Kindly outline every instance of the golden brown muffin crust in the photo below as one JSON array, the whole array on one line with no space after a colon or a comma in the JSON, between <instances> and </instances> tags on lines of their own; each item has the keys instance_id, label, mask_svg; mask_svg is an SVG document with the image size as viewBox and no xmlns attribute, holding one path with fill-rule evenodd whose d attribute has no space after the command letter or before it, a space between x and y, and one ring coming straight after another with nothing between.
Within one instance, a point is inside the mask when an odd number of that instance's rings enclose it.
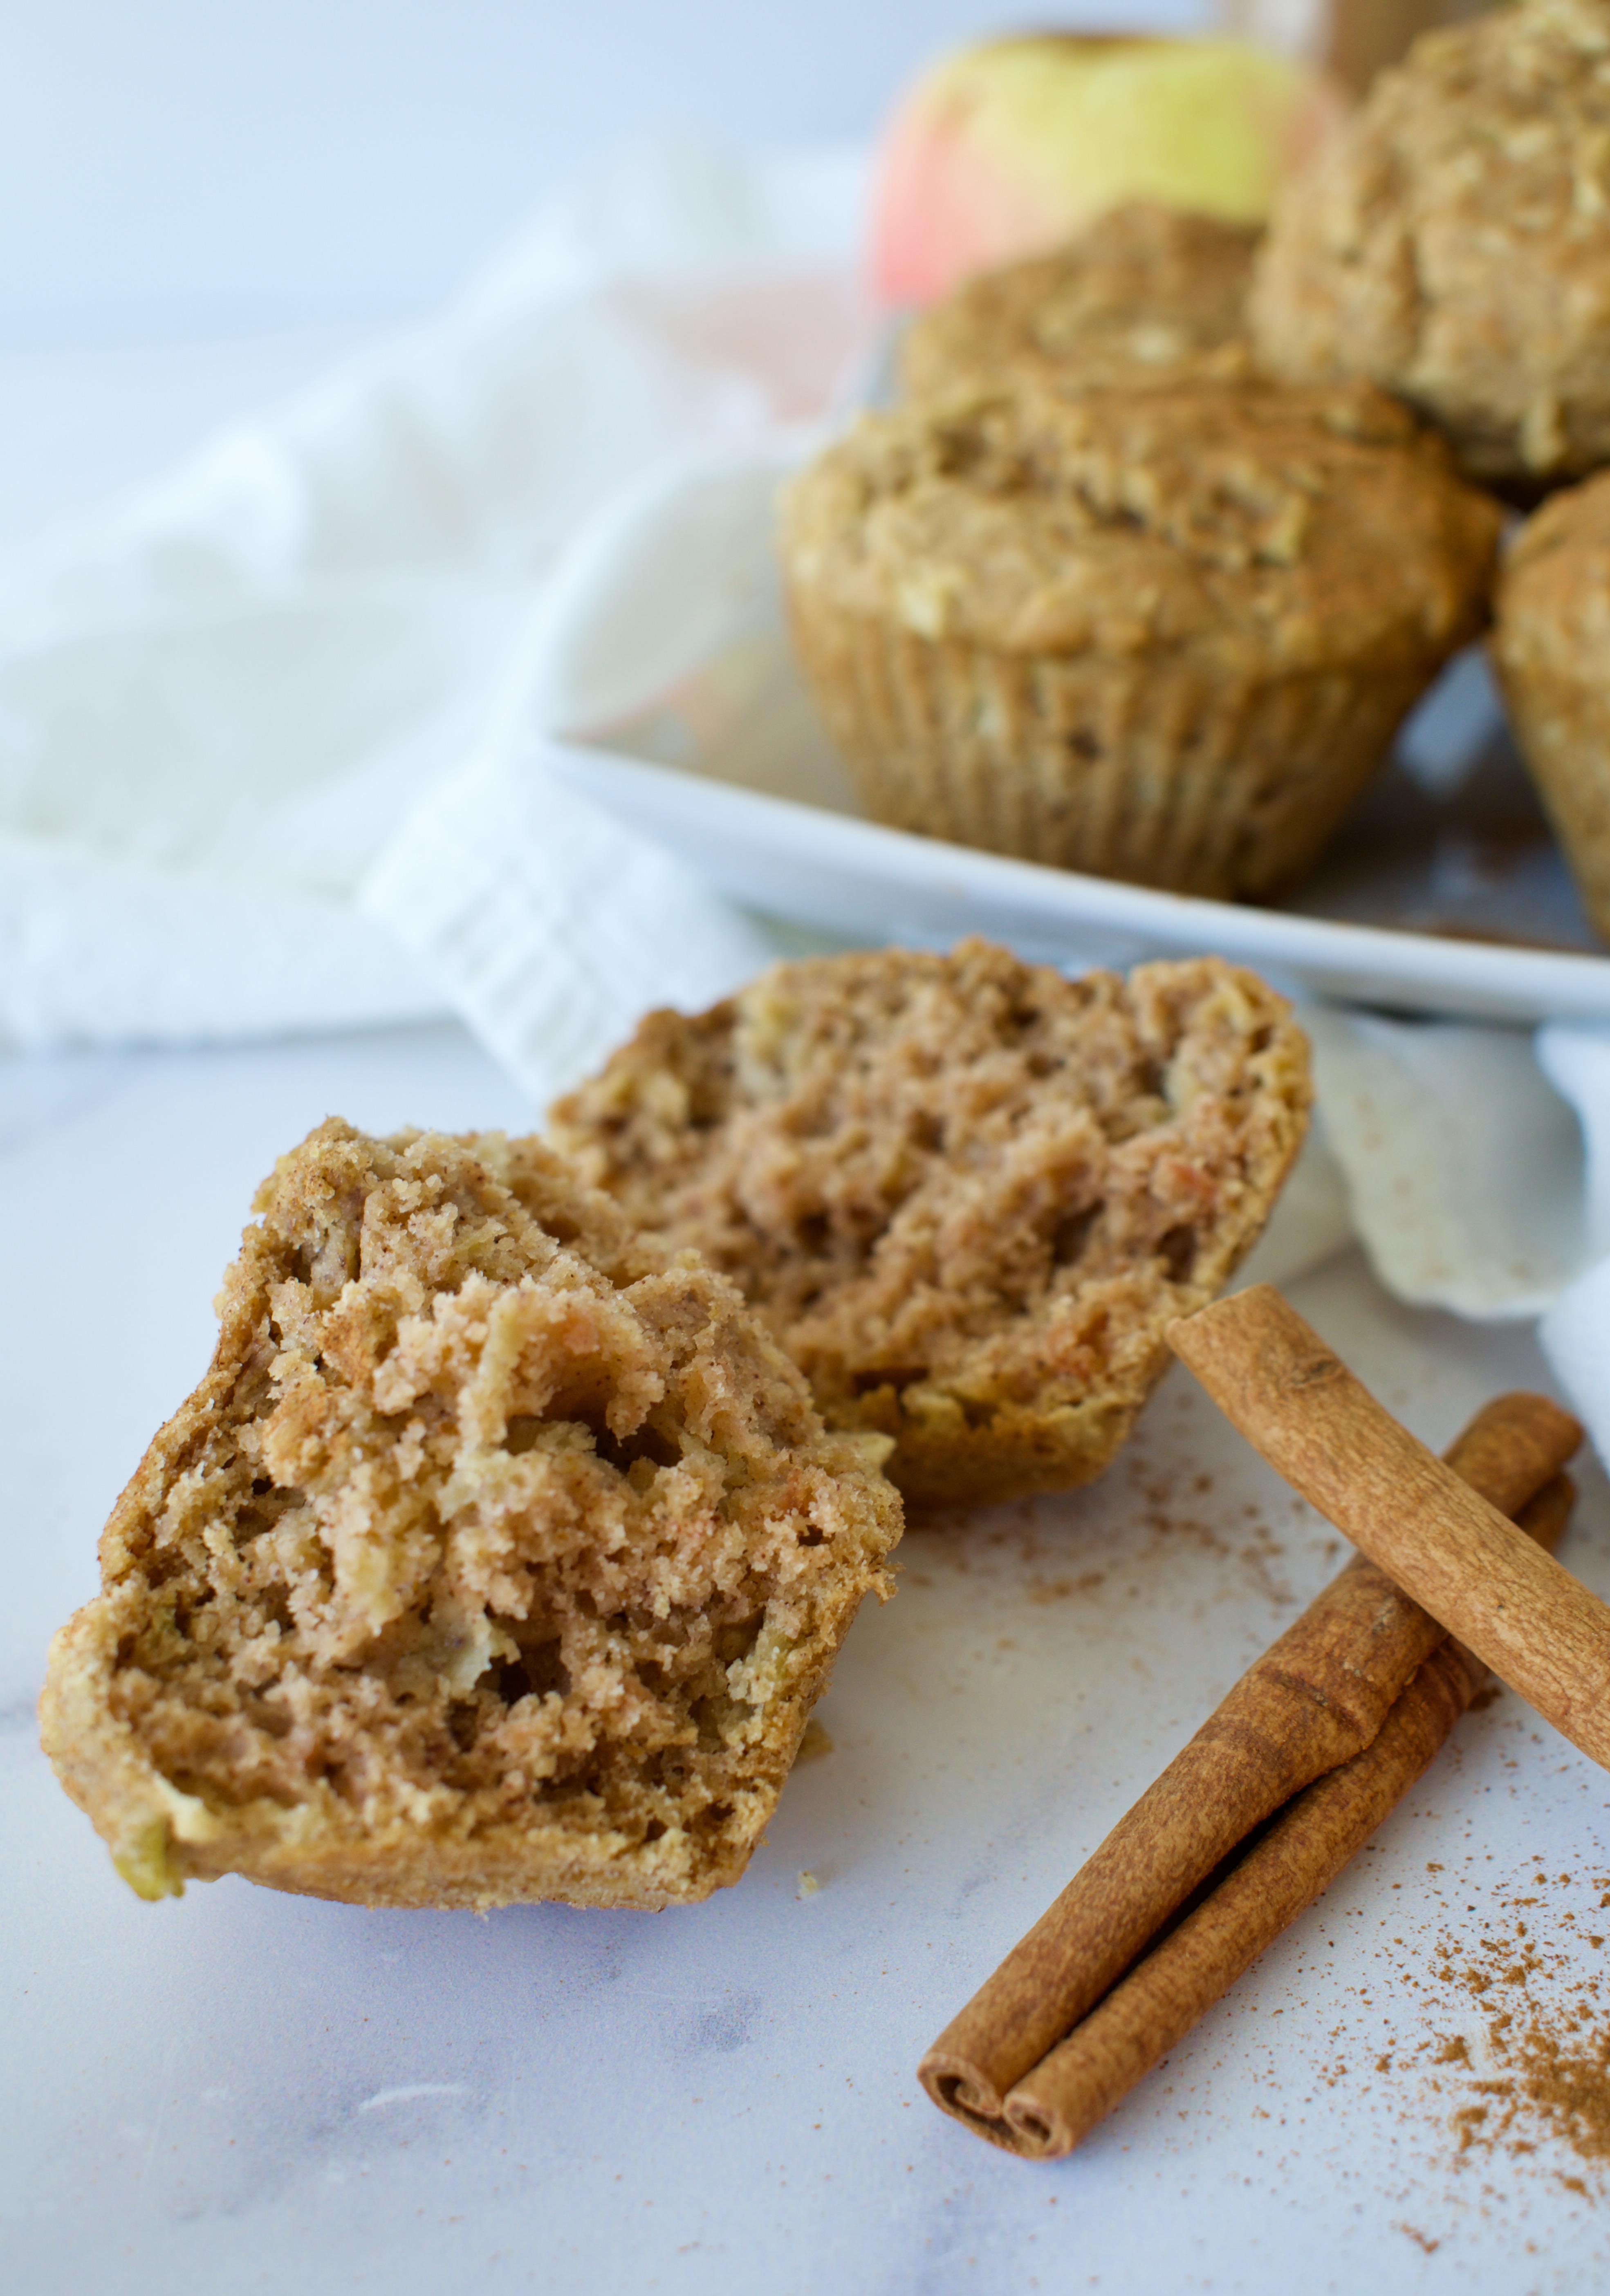
<instances>
[{"instance_id":1,"label":"golden brown muffin crust","mask_svg":"<svg viewBox=\"0 0 1610 2296\"><path fill-rule=\"evenodd\" d=\"M1610 472L1553 496L1521 527L1502 562L1491 649L1501 659L1605 676L1606 613L1610 609Z\"/></svg>"},{"instance_id":2,"label":"golden brown muffin crust","mask_svg":"<svg viewBox=\"0 0 1610 2296\"><path fill-rule=\"evenodd\" d=\"M390 1905L486 1905L537 1898L646 1907L697 1898L740 1874L772 1808L836 1646L899 1530L899 1503L867 1447L825 1434L803 1381L721 1277L647 1248L539 1142L413 1134L377 1142L332 1120L279 1163L221 1294L219 1348L205 1382L156 1439L103 1538L103 1592L55 1638L42 1710L47 1751L133 1885L148 1897L227 1870L308 1893Z\"/></svg>"},{"instance_id":3,"label":"golden brown muffin crust","mask_svg":"<svg viewBox=\"0 0 1610 2296\"><path fill-rule=\"evenodd\" d=\"M1146 202L1130 202L1109 210L1063 250L976 276L911 324L901 344L899 365L903 385L914 396L1028 384L1070 393L1094 388L1153 389L1184 381L1225 380L1244 374L1250 363L1244 308L1258 231Z\"/></svg>"},{"instance_id":4,"label":"golden brown muffin crust","mask_svg":"<svg viewBox=\"0 0 1610 2296\"><path fill-rule=\"evenodd\" d=\"M999 1497L1086 1480L1107 1464L1165 1363L1164 1323L1212 1298L1260 1233L1302 1136L1309 1095L1306 1046L1284 1003L1253 976L1211 959L1069 979L975 939L946 956L895 950L781 965L705 1015L653 1014L602 1072L553 1111L554 1136L636 1222L702 1252L735 1281L809 1379L829 1425L877 1429L898 1439L889 1472L910 1495L938 1502Z\"/></svg>"},{"instance_id":5,"label":"golden brown muffin crust","mask_svg":"<svg viewBox=\"0 0 1610 2296\"><path fill-rule=\"evenodd\" d=\"M1503 566L1490 650L1518 743L1537 783L1593 924L1601 937L1610 940L1610 476L1609 472L1553 496L1523 528Z\"/></svg>"},{"instance_id":6,"label":"golden brown muffin crust","mask_svg":"<svg viewBox=\"0 0 1610 2296\"><path fill-rule=\"evenodd\" d=\"M783 552L792 590L933 642L968 642L1009 654L1095 652L1123 657L1165 647L1253 676L1439 660L1482 629L1501 513L1454 475L1445 449L1401 409L1365 384L1296 390L1251 383L1235 389L1181 386L1140 397L1110 392L1070 401L1030 393L965 394L869 417L794 482L785 503Z\"/></svg>"},{"instance_id":7,"label":"golden brown muffin crust","mask_svg":"<svg viewBox=\"0 0 1610 2296\"><path fill-rule=\"evenodd\" d=\"M1258 267L1249 313L1260 355L1276 372L1301 381L1340 374L1365 375L1408 399L1444 428L1471 476L1524 490L1595 469L1610 452L1610 0L1530 0L1423 37L1402 66L1380 74L1364 107L1278 206Z\"/></svg>"}]
</instances>

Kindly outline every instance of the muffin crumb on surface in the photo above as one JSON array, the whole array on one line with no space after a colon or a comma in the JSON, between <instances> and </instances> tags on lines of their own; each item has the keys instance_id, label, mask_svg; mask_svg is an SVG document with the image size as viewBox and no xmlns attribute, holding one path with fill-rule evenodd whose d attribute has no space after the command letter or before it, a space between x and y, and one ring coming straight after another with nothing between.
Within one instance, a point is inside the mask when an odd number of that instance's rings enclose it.
<instances>
[{"instance_id":1,"label":"muffin crumb on surface","mask_svg":"<svg viewBox=\"0 0 1610 2296\"><path fill-rule=\"evenodd\" d=\"M407 1134L380 1142L333 1119L278 1163L221 1293L218 1349L204 1382L156 1438L102 1539L103 1591L56 1636L41 1711L46 1751L142 1896L232 1870L288 1890L376 1904L484 1906L531 1898L648 1907L701 1898L740 1874L771 1812L836 1647L899 1532L899 1501L876 1466L887 1445L825 1433L802 1379L720 1276L648 1247L541 1142Z\"/></svg>"}]
</instances>

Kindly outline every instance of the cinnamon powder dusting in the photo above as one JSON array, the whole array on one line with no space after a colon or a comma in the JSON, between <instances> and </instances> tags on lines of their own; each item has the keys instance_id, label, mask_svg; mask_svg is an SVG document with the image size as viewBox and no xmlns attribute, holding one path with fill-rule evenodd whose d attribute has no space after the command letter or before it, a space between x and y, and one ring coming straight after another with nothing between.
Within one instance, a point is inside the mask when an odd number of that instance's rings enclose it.
<instances>
[{"instance_id":1,"label":"cinnamon powder dusting","mask_svg":"<svg viewBox=\"0 0 1610 2296\"><path fill-rule=\"evenodd\" d=\"M1598 1968L1610 1928L1610 1880L1539 1871L1522 1894L1499 1899L1477 1930L1442 1932L1430 1972L1437 1992L1425 2003L1431 2024L1443 2028L1422 2060L1432 2093L1450 2106L1450 2125L1460 2159L1472 2154L1520 2159L1564 2146L1585 2175L1557 2169L1562 2185L1585 2197L1610 2191L1610 2012Z\"/></svg>"}]
</instances>

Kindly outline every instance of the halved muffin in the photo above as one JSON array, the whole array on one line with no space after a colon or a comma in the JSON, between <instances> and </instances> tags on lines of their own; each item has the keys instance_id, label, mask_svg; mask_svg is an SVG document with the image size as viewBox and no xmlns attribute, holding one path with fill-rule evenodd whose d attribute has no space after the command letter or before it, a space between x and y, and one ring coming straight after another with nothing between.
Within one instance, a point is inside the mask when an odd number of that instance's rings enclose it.
<instances>
[{"instance_id":1,"label":"halved muffin","mask_svg":"<svg viewBox=\"0 0 1610 2296\"><path fill-rule=\"evenodd\" d=\"M530 1898L647 1908L696 1899L740 1875L774 1806L832 1659L864 1593L888 1591L883 1560L900 1531L899 1499L877 1470L887 1443L826 1434L803 1380L727 1282L701 1263L653 1250L539 1142L413 1134L376 1141L332 1120L275 1167L221 1296L218 1353L202 1385L155 1439L102 1539L103 1589L54 1639L41 1711L46 1751L136 1890L150 1898L231 1871L290 1890L376 1905L485 1906Z\"/></svg>"},{"instance_id":2,"label":"halved muffin","mask_svg":"<svg viewBox=\"0 0 1610 2296\"><path fill-rule=\"evenodd\" d=\"M1284 1002L1254 976L1211 958L1068 978L974 939L948 955L893 950L779 965L702 1016L655 1013L601 1072L552 1111L553 1136L630 1218L669 1246L693 1246L735 1281L809 1379L827 1424L893 1437L888 1472L909 1496L931 1503L985 1501L1082 1483L1107 1466L1167 1363L1166 1324L1213 1298L1260 1234L1303 1136L1310 1095L1306 1043Z\"/></svg>"}]
</instances>

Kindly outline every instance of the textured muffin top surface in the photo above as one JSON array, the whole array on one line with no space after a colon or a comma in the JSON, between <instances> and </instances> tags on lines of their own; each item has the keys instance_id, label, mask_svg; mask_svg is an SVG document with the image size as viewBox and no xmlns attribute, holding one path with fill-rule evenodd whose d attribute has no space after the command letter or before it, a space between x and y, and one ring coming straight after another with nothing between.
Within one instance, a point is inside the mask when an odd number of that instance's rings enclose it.
<instances>
[{"instance_id":1,"label":"textured muffin top surface","mask_svg":"<svg viewBox=\"0 0 1610 2296\"><path fill-rule=\"evenodd\" d=\"M1492 645L1505 667L1524 664L1555 668L1572 678L1604 685L1606 662L1610 660L1610 472L1553 496L1526 522L1506 556L1499 592L1499 618Z\"/></svg>"},{"instance_id":2,"label":"textured muffin top surface","mask_svg":"<svg viewBox=\"0 0 1610 2296\"><path fill-rule=\"evenodd\" d=\"M900 370L905 387L916 396L959 388L985 389L1019 381L1065 390L1107 387L1148 390L1182 380L1222 379L1244 373L1247 363L1244 307L1258 234L1252 229L1142 201L1112 209L1064 249L979 275L913 322L901 346Z\"/></svg>"},{"instance_id":3,"label":"textured muffin top surface","mask_svg":"<svg viewBox=\"0 0 1610 2296\"><path fill-rule=\"evenodd\" d=\"M594 1854L579 1893L652 1904L734 1876L765 1820L836 1638L899 1529L899 1505L867 1450L826 1434L804 1381L722 1278L650 1250L541 1143L419 1135L377 1142L332 1121L279 1163L221 1296L222 1336L210 1378L156 1442L103 1539L104 1595L66 1630L52 1669L62 1714L85 1705L73 1672L106 1669L85 1739L54 1746L137 1886L160 1886L173 1811L196 1857L316 1889L324 1851L373 1853L374 1873L352 1894L430 1903L434 1852L467 1841L542 1833L530 1872L486 1884L481 1898L572 1893L575 1873L552 1874L554 1840Z\"/></svg>"},{"instance_id":4,"label":"textured muffin top surface","mask_svg":"<svg viewBox=\"0 0 1610 2296\"><path fill-rule=\"evenodd\" d=\"M1440 654L1481 628L1500 516L1494 504L1456 478L1445 449L1392 401L1365 384L1299 390L1251 383L1058 398L1047 393L960 394L868 417L795 481L784 503L783 551L790 583L850 613L890 620L930 641L965 641L1018 654L1088 649L1121 654L1187 645L1250 667L1297 669Z\"/></svg>"},{"instance_id":5,"label":"textured muffin top surface","mask_svg":"<svg viewBox=\"0 0 1610 2296\"><path fill-rule=\"evenodd\" d=\"M1368 375L1420 406L1448 430L1471 472L1500 483L1573 474L1610 457L1610 372L1603 350L1610 325L1610 0L1529 0L1421 38L1403 65L1379 76L1365 105L1307 177L1284 195L1261 259L1249 311L1260 352L1277 371L1298 378L1343 373Z\"/></svg>"},{"instance_id":6,"label":"textured muffin top surface","mask_svg":"<svg viewBox=\"0 0 1610 2296\"><path fill-rule=\"evenodd\" d=\"M602 1073L553 1111L556 1135L633 1218L672 1243L694 1243L735 1279L809 1375L831 1423L889 1423L877 1391L899 1391L908 1406L939 1386L982 1424L996 1409L1045 1408L1107 1391L1137 1405L1161 1358L1162 1320L1211 1297L1261 1229L1302 1134L1308 1095L1306 1046L1284 1003L1253 977L1211 959L1139 967L1128 981L1105 972L1072 980L980 940L942 955L895 950L781 966L706 1015L654 1014Z\"/></svg>"}]
</instances>

